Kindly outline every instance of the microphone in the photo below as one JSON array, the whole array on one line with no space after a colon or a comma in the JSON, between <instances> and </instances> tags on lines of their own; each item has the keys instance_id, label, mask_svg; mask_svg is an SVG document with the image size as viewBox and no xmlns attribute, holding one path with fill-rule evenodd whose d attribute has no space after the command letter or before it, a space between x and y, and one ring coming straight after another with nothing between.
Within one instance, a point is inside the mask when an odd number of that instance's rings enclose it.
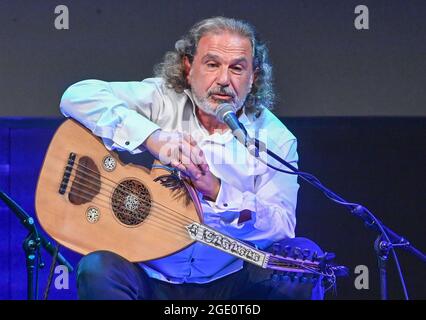
<instances>
[{"instance_id":1,"label":"microphone","mask_svg":"<svg viewBox=\"0 0 426 320\"><path fill-rule=\"evenodd\" d=\"M255 142L249 137L247 132L243 125L239 121L236 114L234 105L230 103L221 103L216 110L216 116L217 120L228 125L232 132L232 133L237 140L247 148L250 154L255 155L256 153L256 149Z\"/></svg>"},{"instance_id":2,"label":"microphone","mask_svg":"<svg viewBox=\"0 0 426 320\"><path fill-rule=\"evenodd\" d=\"M217 120L228 125L232 132L232 133L237 140L245 146L246 144L247 134L238 120L236 114L234 105L230 103L221 103L216 110L216 116Z\"/></svg>"}]
</instances>

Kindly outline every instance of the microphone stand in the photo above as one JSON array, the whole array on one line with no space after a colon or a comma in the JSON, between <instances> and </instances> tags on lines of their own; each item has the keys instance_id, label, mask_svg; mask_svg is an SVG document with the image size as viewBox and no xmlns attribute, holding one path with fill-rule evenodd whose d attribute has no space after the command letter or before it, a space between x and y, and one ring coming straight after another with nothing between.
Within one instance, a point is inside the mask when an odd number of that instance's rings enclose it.
<instances>
[{"instance_id":1,"label":"microphone stand","mask_svg":"<svg viewBox=\"0 0 426 320\"><path fill-rule=\"evenodd\" d=\"M55 248L43 235L38 232L34 219L27 214L20 206L5 193L0 190L0 197L3 201L19 219L21 223L29 232L23 243L23 247L26 257L27 279L27 300L38 300L38 267L42 268L44 264L39 262L39 258L40 254L39 250L41 245L51 256L55 256ZM74 269L69 262L59 253L57 255L57 260L61 264L66 266L71 273ZM35 279L35 285L33 284Z\"/></svg>"},{"instance_id":2,"label":"microphone stand","mask_svg":"<svg viewBox=\"0 0 426 320\"><path fill-rule=\"evenodd\" d=\"M408 240L391 230L372 214L368 209L361 205L354 203L350 203L326 187L315 177L308 173L300 171L295 167L270 150L266 148L265 144L257 139L249 138L247 131L243 125L239 123L240 127L245 133L245 143L243 143L251 155L269 167L281 172L297 175L324 193L326 197L335 202L342 205L354 215L363 220L365 226L379 233L374 246L376 252L380 277L380 283L381 299L385 300L388 298L387 291L387 272L386 268L389 252L392 251L397 267L406 299L408 300L408 296L399 263L394 249L399 247L409 252L418 258L423 262L426 262L426 255L413 246ZM262 159L259 155L260 151L266 151L267 154L278 162L292 171L287 171L273 166Z\"/></svg>"}]
</instances>

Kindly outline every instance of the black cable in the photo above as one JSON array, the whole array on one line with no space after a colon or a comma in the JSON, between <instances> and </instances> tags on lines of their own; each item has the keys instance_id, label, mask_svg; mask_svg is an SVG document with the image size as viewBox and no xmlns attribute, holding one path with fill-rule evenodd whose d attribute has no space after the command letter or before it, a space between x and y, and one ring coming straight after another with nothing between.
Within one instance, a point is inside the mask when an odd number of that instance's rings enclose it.
<instances>
[{"instance_id":1,"label":"black cable","mask_svg":"<svg viewBox=\"0 0 426 320\"><path fill-rule=\"evenodd\" d=\"M284 173L296 175L300 176L303 179L319 188L325 196L334 202L347 207L354 214L355 210L360 209L364 210L368 215L369 217L377 226L386 240L390 245L390 249L393 255L398 272L399 277L404 293L405 299L409 301L408 293L406 287L405 281L401 270L400 263L389 236L385 229L383 227L381 222L366 208L356 203L348 202L323 185L318 178L311 174L306 172L300 171L296 168L287 163L287 167L288 167L293 171L284 170L276 167L263 160L259 155L257 158L263 163L269 167L277 171ZM280 157L275 154L270 150L266 150L267 154L276 160ZM260 142L255 138L256 145L258 148Z\"/></svg>"},{"instance_id":2,"label":"black cable","mask_svg":"<svg viewBox=\"0 0 426 320\"><path fill-rule=\"evenodd\" d=\"M48 277L47 284L43 297L43 300L47 300L54 272L54 270L56 263L59 250L59 245L58 245L56 246L55 246L51 264Z\"/></svg>"},{"instance_id":3,"label":"black cable","mask_svg":"<svg viewBox=\"0 0 426 320\"><path fill-rule=\"evenodd\" d=\"M35 262L35 286L34 291L35 289L34 295L34 299L37 300L38 300L39 287L39 278L40 258L40 239L38 231L36 227L34 227L35 241L36 250L34 254L35 254L35 258L34 256Z\"/></svg>"}]
</instances>

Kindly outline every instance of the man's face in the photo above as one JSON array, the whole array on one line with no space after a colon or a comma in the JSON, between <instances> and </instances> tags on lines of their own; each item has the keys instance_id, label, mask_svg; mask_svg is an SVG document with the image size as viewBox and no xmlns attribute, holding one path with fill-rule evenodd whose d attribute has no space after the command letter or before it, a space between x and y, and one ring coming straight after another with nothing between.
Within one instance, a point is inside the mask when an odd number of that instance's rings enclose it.
<instances>
[{"instance_id":1,"label":"man's face","mask_svg":"<svg viewBox=\"0 0 426 320\"><path fill-rule=\"evenodd\" d=\"M225 102L234 104L236 110L241 108L251 88L253 81L253 72L252 63L253 63L251 42L246 38L236 34L227 32L218 34L210 33L202 37L199 42L195 56L191 65L186 61L187 68L190 68L187 78L193 94L195 102L200 109L209 114L215 115L215 111L219 104Z\"/></svg>"}]
</instances>

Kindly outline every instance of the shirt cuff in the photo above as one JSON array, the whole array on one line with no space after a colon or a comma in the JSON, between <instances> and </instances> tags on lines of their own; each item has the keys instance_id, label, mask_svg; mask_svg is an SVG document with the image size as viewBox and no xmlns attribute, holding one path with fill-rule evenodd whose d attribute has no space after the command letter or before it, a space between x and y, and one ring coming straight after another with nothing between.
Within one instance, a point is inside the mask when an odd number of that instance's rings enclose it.
<instances>
[{"instance_id":1,"label":"shirt cuff","mask_svg":"<svg viewBox=\"0 0 426 320\"><path fill-rule=\"evenodd\" d=\"M156 130L161 129L158 125L149 120L143 116L136 112L132 112L119 124L117 126L113 138L114 143L118 145L119 147L132 153ZM139 150L143 151L144 149Z\"/></svg>"},{"instance_id":2,"label":"shirt cuff","mask_svg":"<svg viewBox=\"0 0 426 320\"><path fill-rule=\"evenodd\" d=\"M220 188L215 201L210 203L214 208L220 211L226 211L239 210L241 206L242 202L243 194L240 190L227 183L223 180L221 180Z\"/></svg>"},{"instance_id":3,"label":"shirt cuff","mask_svg":"<svg viewBox=\"0 0 426 320\"><path fill-rule=\"evenodd\" d=\"M239 212L244 209L245 210L256 211L256 195L253 193L248 191L242 192L237 188L228 183L223 180L221 180L220 188L215 201L213 202L208 201L212 207L218 211L237 211Z\"/></svg>"}]
</instances>

